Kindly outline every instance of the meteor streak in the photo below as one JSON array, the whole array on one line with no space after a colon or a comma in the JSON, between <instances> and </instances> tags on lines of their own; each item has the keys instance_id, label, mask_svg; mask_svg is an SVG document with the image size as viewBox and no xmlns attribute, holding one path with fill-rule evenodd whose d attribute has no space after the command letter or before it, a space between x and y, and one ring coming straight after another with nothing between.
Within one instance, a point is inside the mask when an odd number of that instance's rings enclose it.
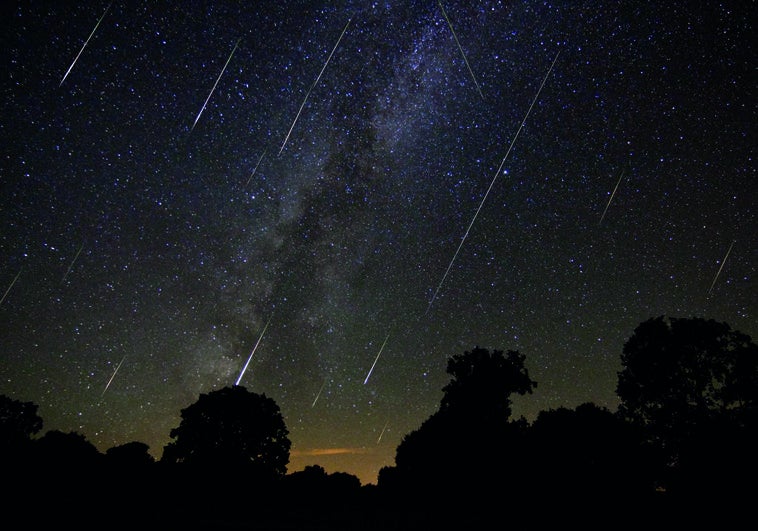
<instances>
[{"instance_id":1,"label":"meteor streak","mask_svg":"<svg viewBox=\"0 0 758 531\"><path fill-rule=\"evenodd\" d=\"M385 339L376 357L374 362L371 367L364 381L364 385L366 384L379 358L384 348L389 337L389 333Z\"/></svg>"},{"instance_id":2,"label":"meteor streak","mask_svg":"<svg viewBox=\"0 0 758 531\"><path fill-rule=\"evenodd\" d=\"M482 99L485 99L479 85L470 66L466 56L462 48L460 43L454 30L451 22L442 4L439 0L438 4L455 40L460 52L467 67L469 71L475 85Z\"/></svg>"},{"instance_id":3,"label":"meteor streak","mask_svg":"<svg viewBox=\"0 0 758 531\"><path fill-rule=\"evenodd\" d=\"M116 375L125 358L125 355L115 369L111 377L108 381L102 393L101 392L101 397L103 396L109 387Z\"/></svg>"},{"instance_id":4,"label":"meteor streak","mask_svg":"<svg viewBox=\"0 0 758 531\"><path fill-rule=\"evenodd\" d=\"M514 145L514 144L531 112L533 107L541 92L558 58L560 50L556 55L526 113L502 161L477 209L448 266L429 303L425 315L427 315L438 294L441 287L449 273L457 256L471 229L498 176Z\"/></svg>"},{"instance_id":5,"label":"meteor streak","mask_svg":"<svg viewBox=\"0 0 758 531\"><path fill-rule=\"evenodd\" d=\"M106 8L103 14L97 22L94 28L89 36L84 43L82 47L70 66L64 75L59 85L59 88L67 77L73 68L79 57L85 48L96 31L101 22L107 13L111 6L112 2L110 2Z\"/></svg>"},{"instance_id":6,"label":"meteor streak","mask_svg":"<svg viewBox=\"0 0 758 531\"><path fill-rule=\"evenodd\" d=\"M191 131L193 130L199 119L206 107L208 102L216 88L217 85L220 79L228 65L232 57L236 50L241 39L238 39L224 66L221 71L208 96L198 114L192 126Z\"/></svg>"},{"instance_id":7,"label":"meteor streak","mask_svg":"<svg viewBox=\"0 0 758 531\"><path fill-rule=\"evenodd\" d=\"M271 321L273 314L272 314L262 331L246 362L238 378L235 383L235 386L239 384L253 356L259 345L259 344L263 337Z\"/></svg>"},{"instance_id":8,"label":"meteor streak","mask_svg":"<svg viewBox=\"0 0 758 531\"><path fill-rule=\"evenodd\" d=\"M280 156L295 126L311 92L316 86L331 59L333 54L341 41L353 17L350 17L326 61L316 79L307 92L294 120L286 136L278 153Z\"/></svg>"},{"instance_id":9,"label":"meteor streak","mask_svg":"<svg viewBox=\"0 0 758 531\"><path fill-rule=\"evenodd\" d=\"M8 294L19 277L21 273L21 268L13 280L6 290L4 294L0 300L0 305L4 301Z\"/></svg>"},{"instance_id":10,"label":"meteor streak","mask_svg":"<svg viewBox=\"0 0 758 531\"><path fill-rule=\"evenodd\" d=\"M245 186L249 185L249 184L256 172L262 160L266 153L265 149L264 151L259 158L259 159L250 176Z\"/></svg>"},{"instance_id":11,"label":"meteor streak","mask_svg":"<svg viewBox=\"0 0 758 531\"><path fill-rule=\"evenodd\" d=\"M730 246L728 250L721 263L721 265L718 270L715 276L708 292L709 296L710 295L719 276L730 253L735 242L733 241Z\"/></svg>"},{"instance_id":12,"label":"meteor streak","mask_svg":"<svg viewBox=\"0 0 758 531\"><path fill-rule=\"evenodd\" d=\"M312 404L312 408L314 407L322 391L326 384L326 380L325 379L315 398Z\"/></svg>"},{"instance_id":13,"label":"meteor streak","mask_svg":"<svg viewBox=\"0 0 758 531\"><path fill-rule=\"evenodd\" d=\"M380 442L384 433L385 433L389 421L387 420L377 440L376 444L378 445Z\"/></svg>"},{"instance_id":14,"label":"meteor streak","mask_svg":"<svg viewBox=\"0 0 758 531\"><path fill-rule=\"evenodd\" d=\"M61 284L65 281L68 275L71 271L83 248L83 242L70 264L66 272L62 278L61 280Z\"/></svg>"},{"instance_id":15,"label":"meteor streak","mask_svg":"<svg viewBox=\"0 0 758 531\"><path fill-rule=\"evenodd\" d=\"M599 224L601 224L610 205L614 197L620 183L624 175L624 171L622 170L621 174L611 195L605 208L605 209L602 214L600 219Z\"/></svg>"}]
</instances>

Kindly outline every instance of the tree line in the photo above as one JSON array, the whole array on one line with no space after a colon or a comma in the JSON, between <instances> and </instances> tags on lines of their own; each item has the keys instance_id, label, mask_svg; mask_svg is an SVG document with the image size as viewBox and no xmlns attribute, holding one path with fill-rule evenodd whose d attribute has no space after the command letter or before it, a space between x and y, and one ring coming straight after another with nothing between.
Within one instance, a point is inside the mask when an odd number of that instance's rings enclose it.
<instances>
[{"instance_id":1,"label":"tree line","mask_svg":"<svg viewBox=\"0 0 758 531\"><path fill-rule=\"evenodd\" d=\"M530 377L523 353L476 348L448 358L449 383L444 386L439 408L415 430L405 435L396 449L395 465L381 468L376 485L362 485L356 476L340 472L328 474L318 465L287 474L291 441L277 402L240 386L226 387L200 395L197 401L181 411L181 419L157 462L145 443L134 441L99 452L82 434L52 430L40 436L43 424L35 404L0 395L0 448L6 492L3 512L33 524L72 525L79 527L129 527L159 524L177 529L422 529L505 527L539 529L569 524L601 529L634 527L657 528L738 522L756 500L758 467L758 346L745 334L713 319L659 317L641 323L623 346L616 390L620 404L615 412L589 402L572 409L562 407L540 412L532 422L512 416L512 397L531 394L539 384Z\"/></svg>"}]
</instances>

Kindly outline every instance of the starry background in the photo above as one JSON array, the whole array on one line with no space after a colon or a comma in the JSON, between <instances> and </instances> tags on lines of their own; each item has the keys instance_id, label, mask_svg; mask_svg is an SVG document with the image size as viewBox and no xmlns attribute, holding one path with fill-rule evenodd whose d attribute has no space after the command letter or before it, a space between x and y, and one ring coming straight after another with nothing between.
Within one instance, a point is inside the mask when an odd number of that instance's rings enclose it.
<instances>
[{"instance_id":1,"label":"starry background","mask_svg":"<svg viewBox=\"0 0 758 531\"><path fill-rule=\"evenodd\" d=\"M538 411L590 401L615 410L615 388L623 344L641 321L660 315L714 318L756 338L756 286L755 63L754 2L517 2L448 0L439 2L8 2L2 10L2 92L0 180L0 393L37 404L46 430L81 432L102 451L137 439L158 459L182 410L208 391L235 384L255 344L259 344L239 384L273 398L281 409L293 444L289 472L313 463L375 483L379 468L393 464L396 445L438 408L448 357L477 347L521 351L537 390L515 401L514 415L533 420Z\"/></svg>"}]
</instances>

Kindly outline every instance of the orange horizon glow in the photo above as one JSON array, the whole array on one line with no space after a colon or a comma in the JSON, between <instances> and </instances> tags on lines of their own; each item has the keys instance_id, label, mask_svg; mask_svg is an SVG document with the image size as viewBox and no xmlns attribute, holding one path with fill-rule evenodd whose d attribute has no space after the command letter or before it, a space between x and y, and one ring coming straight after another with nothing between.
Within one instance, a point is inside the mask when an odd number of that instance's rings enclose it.
<instances>
[{"instance_id":1,"label":"orange horizon glow","mask_svg":"<svg viewBox=\"0 0 758 531\"><path fill-rule=\"evenodd\" d=\"M332 455L355 454L365 454L370 453L369 449L360 447L354 448L346 447L348 448L320 448L301 450L293 450L289 453L291 457L298 457L317 456Z\"/></svg>"}]
</instances>

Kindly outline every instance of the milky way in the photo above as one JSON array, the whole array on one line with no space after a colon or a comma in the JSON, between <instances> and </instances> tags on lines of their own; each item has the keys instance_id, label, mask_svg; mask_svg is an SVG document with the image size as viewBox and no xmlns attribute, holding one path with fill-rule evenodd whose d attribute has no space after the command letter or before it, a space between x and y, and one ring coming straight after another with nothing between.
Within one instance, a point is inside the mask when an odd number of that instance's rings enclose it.
<instances>
[{"instance_id":1,"label":"milky way","mask_svg":"<svg viewBox=\"0 0 758 531\"><path fill-rule=\"evenodd\" d=\"M3 348L1 394L38 404L45 429L77 430L102 450L138 439L158 458L183 409L211 390L239 383L277 401L293 442L290 472L314 463L373 482L380 467L392 464L397 443L438 408L448 357L477 347L521 351L538 389L515 402L514 415L533 419L540 410L588 402L616 409L616 375L624 342L643 320L661 315L713 318L756 337L756 233L754 4L452 1L441 2L203 2L23 3L8 9L3 19L2 144L0 199L0 338Z\"/></svg>"}]
</instances>

